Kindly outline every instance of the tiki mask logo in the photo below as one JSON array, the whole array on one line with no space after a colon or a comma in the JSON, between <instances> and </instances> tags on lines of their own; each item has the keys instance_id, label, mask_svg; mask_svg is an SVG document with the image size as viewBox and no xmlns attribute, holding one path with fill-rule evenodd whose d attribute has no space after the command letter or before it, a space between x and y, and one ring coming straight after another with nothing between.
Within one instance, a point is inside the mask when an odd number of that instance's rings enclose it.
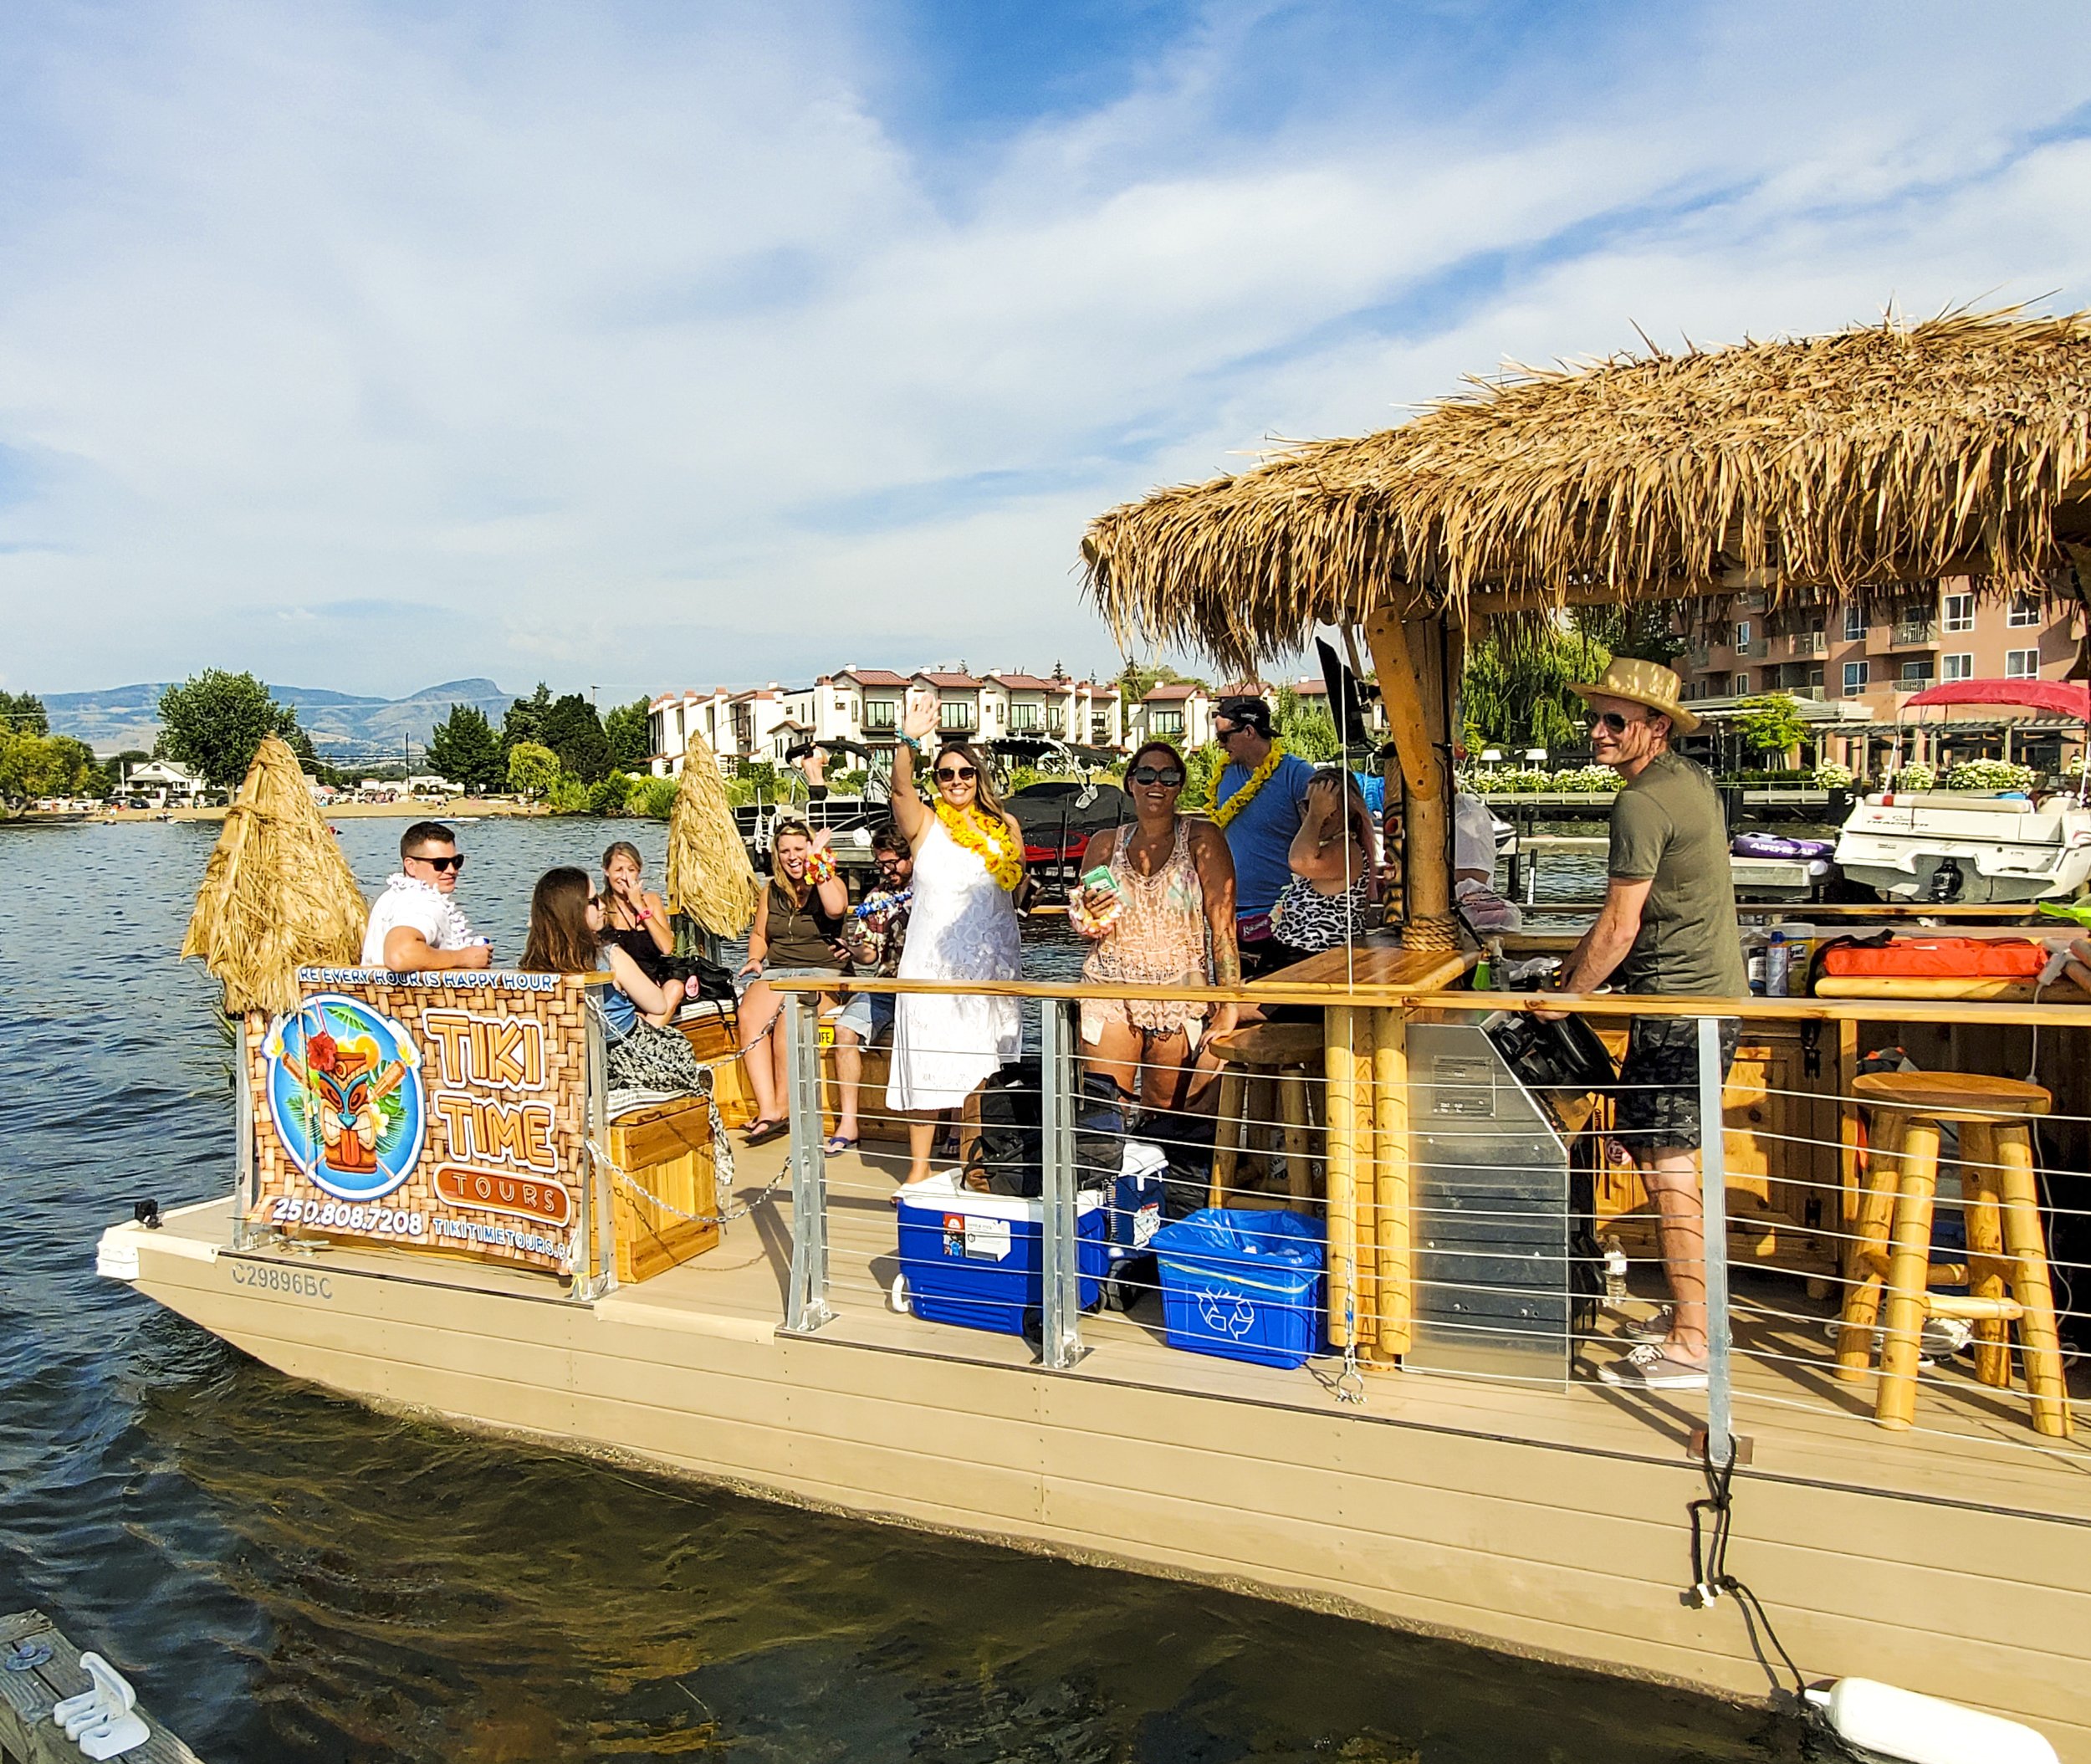
<instances>
[{"instance_id":1,"label":"tiki mask logo","mask_svg":"<svg viewBox=\"0 0 2091 1764\"><path fill-rule=\"evenodd\" d=\"M371 1200L389 1194L407 1181L426 1136L426 1106L417 1051L402 1025L359 1000L336 994L315 994L306 998L299 1011L276 1020L264 1044L268 1101L275 1128L291 1157L320 1188L343 1199Z\"/></svg>"}]
</instances>

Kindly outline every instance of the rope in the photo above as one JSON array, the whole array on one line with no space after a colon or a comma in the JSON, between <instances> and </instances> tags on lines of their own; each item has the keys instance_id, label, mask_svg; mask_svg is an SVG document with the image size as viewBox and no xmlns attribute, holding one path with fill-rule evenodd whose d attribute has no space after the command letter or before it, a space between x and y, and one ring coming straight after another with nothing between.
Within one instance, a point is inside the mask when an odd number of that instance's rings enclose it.
<instances>
[{"instance_id":1,"label":"rope","mask_svg":"<svg viewBox=\"0 0 2091 1764\"><path fill-rule=\"evenodd\" d=\"M1695 1608L1709 1608L1724 1592L1736 1598L1750 1634L1752 1648L1777 1693L1783 1688L1765 1655L1758 1629L1793 1678L1795 1700L1805 1701L1806 1680L1778 1637L1759 1597L1726 1568L1726 1554L1732 1523L1731 1483L1736 1460L1733 1455L1717 1469L1712 1463L1710 1435L1702 1460L1708 1495L1689 1504L1694 1582L1685 1598Z\"/></svg>"},{"instance_id":2,"label":"rope","mask_svg":"<svg viewBox=\"0 0 2091 1764\"><path fill-rule=\"evenodd\" d=\"M1406 949L1431 952L1456 951L1460 946L1460 928L1457 915L1444 915L1428 919L1410 918L1403 925L1400 933L1401 946Z\"/></svg>"}]
</instances>

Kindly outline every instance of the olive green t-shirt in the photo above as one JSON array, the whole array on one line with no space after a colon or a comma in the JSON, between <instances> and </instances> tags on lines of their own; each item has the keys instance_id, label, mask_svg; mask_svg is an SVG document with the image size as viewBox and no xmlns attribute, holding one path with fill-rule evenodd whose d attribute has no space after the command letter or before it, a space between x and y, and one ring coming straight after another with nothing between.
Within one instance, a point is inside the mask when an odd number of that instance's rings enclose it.
<instances>
[{"instance_id":1,"label":"olive green t-shirt","mask_svg":"<svg viewBox=\"0 0 2091 1764\"><path fill-rule=\"evenodd\" d=\"M1614 879L1651 882L1639 934L1612 981L1621 990L1660 994L1741 996L1747 989L1724 816L1711 778L1703 767L1667 751L1653 759L1620 789L1611 812L1608 875Z\"/></svg>"}]
</instances>

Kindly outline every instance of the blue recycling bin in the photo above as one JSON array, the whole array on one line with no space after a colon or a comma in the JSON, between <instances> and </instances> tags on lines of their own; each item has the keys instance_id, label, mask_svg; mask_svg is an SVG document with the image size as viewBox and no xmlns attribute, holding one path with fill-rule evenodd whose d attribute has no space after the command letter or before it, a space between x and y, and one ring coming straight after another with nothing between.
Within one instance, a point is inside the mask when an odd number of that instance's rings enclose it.
<instances>
[{"instance_id":1,"label":"blue recycling bin","mask_svg":"<svg viewBox=\"0 0 2091 1764\"><path fill-rule=\"evenodd\" d=\"M1320 1349L1324 1338L1322 1296L1325 1241L1322 1226L1290 1211L1206 1209L1158 1230L1151 1241L1158 1260L1166 1339L1173 1347L1281 1368L1296 1368Z\"/></svg>"}]
</instances>

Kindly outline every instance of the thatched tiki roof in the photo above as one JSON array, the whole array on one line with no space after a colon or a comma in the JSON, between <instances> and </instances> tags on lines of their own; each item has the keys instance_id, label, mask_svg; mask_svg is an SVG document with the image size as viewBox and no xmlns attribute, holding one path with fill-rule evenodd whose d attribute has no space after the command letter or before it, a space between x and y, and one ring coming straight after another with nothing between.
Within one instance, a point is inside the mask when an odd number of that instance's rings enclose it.
<instances>
[{"instance_id":1,"label":"thatched tiki roof","mask_svg":"<svg viewBox=\"0 0 2091 1764\"><path fill-rule=\"evenodd\" d=\"M228 1012L293 1010L299 1000L297 969L305 965L353 965L358 959L369 910L351 871L312 796L295 754L280 738L264 736L211 856L180 955L202 957L210 972L223 981Z\"/></svg>"},{"instance_id":2,"label":"thatched tiki roof","mask_svg":"<svg viewBox=\"0 0 2091 1764\"><path fill-rule=\"evenodd\" d=\"M1435 405L1404 425L1363 437L1301 445L1240 474L1157 493L1097 519L1083 544L1091 590L1121 636L1203 649L1224 665L1247 665L1301 642L1315 622L1359 623L1374 611L1521 607L1694 598L1746 586L1769 591L1775 603L1854 593L1883 583L1966 574L1988 591L2045 591L2068 560L2064 543L2091 541L2091 322L1999 313L1885 324L1823 337L1613 359L1577 369L1515 371Z\"/></svg>"}]
</instances>

